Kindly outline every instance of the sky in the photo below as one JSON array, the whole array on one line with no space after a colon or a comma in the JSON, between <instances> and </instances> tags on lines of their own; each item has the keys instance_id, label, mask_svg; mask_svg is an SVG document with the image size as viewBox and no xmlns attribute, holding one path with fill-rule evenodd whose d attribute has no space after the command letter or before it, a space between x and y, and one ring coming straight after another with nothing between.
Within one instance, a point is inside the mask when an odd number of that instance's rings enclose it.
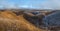
<instances>
[{"instance_id":1,"label":"sky","mask_svg":"<svg viewBox=\"0 0 60 31\"><path fill-rule=\"evenodd\" d=\"M8 8L6 9L15 8L26 8L31 9L29 8L34 9L60 9L60 0L0 0L0 9L3 9Z\"/></svg>"}]
</instances>

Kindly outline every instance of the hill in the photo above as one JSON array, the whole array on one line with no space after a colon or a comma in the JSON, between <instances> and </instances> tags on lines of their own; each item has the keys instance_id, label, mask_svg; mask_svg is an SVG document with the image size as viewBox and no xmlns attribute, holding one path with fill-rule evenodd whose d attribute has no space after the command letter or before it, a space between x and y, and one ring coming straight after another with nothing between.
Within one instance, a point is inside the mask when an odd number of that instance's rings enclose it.
<instances>
[{"instance_id":1,"label":"hill","mask_svg":"<svg viewBox=\"0 0 60 31\"><path fill-rule=\"evenodd\" d=\"M18 16L12 11L0 11L0 31L45 31L45 30L35 27L34 25L30 23L25 19L24 20L23 14L22 14Z\"/></svg>"}]
</instances>

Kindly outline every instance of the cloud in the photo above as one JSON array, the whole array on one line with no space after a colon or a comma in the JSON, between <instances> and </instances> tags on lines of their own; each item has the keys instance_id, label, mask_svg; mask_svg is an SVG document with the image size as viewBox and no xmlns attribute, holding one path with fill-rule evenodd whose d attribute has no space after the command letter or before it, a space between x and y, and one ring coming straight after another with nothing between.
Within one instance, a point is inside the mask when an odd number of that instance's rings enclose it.
<instances>
[{"instance_id":1,"label":"cloud","mask_svg":"<svg viewBox=\"0 0 60 31\"><path fill-rule=\"evenodd\" d=\"M14 2L2 1L1 0L0 5L1 5L5 8L9 8L7 9L12 8L17 8L17 4ZM2 8L1 6L0 8Z\"/></svg>"},{"instance_id":2,"label":"cloud","mask_svg":"<svg viewBox=\"0 0 60 31\"><path fill-rule=\"evenodd\" d=\"M42 9L60 9L60 0L26 0L28 1L24 0L0 0L0 5L3 5L1 6L0 7L0 8L4 8L2 7L9 8L29 8Z\"/></svg>"},{"instance_id":3,"label":"cloud","mask_svg":"<svg viewBox=\"0 0 60 31\"><path fill-rule=\"evenodd\" d=\"M47 1L42 3L41 6L42 4L42 8L49 9L60 9L60 0L47 0Z\"/></svg>"}]
</instances>

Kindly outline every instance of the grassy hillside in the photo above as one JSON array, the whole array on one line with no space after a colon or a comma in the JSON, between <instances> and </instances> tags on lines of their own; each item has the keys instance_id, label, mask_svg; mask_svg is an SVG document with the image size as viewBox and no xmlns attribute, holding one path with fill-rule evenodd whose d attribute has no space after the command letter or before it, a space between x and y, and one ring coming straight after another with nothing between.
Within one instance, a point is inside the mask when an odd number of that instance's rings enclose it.
<instances>
[{"instance_id":1,"label":"grassy hillside","mask_svg":"<svg viewBox=\"0 0 60 31\"><path fill-rule=\"evenodd\" d=\"M14 11L0 11L0 31L47 31L36 27L32 24L28 22L28 21L24 19L23 14L22 14L18 16L14 13L12 12Z\"/></svg>"}]
</instances>

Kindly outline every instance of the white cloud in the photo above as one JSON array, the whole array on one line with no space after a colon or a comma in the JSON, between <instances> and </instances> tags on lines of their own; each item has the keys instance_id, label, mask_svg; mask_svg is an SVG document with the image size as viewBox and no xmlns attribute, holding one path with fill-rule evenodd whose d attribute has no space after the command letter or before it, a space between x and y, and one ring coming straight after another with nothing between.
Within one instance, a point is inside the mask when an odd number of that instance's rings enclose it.
<instances>
[{"instance_id":1,"label":"white cloud","mask_svg":"<svg viewBox=\"0 0 60 31\"><path fill-rule=\"evenodd\" d=\"M4 8L16 8L17 6L15 2L10 2L6 1L2 1L1 0L0 5L3 5ZM0 8L2 8L1 6Z\"/></svg>"},{"instance_id":2,"label":"white cloud","mask_svg":"<svg viewBox=\"0 0 60 31\"><path fill-rule=\"evenodd\" d=\"M50 9L60 9L60 0L46 0L48 1L41 4L43 7L43 8Z\"/></svg>"},{"instance_id":3,"label":"white cloud","mask_svg":"<svg viewBox=\"0 0 60 31\"><path fill-rule=\"evenodd\" d=\"M60 0L47 0L45 2L43 1L43 2L38 2L38 4L36 4L36 0L35 3L33 3L33 5L20 5L21 3L17 4L15 2L9 2L5 0L0 0L0 5L3 5L5 8L20 8L20 7L29 8L30 7L30 8L38 8L38 9L41 8L41 9L60 9ZM29 2L29 3L27 2L28 4L32 4L32 3ZM0 6L1 9L2 6ZM34 0L33 0L34 1ZM19 5L20 5L20 6Z\"/></svg>"}]
</instances>

